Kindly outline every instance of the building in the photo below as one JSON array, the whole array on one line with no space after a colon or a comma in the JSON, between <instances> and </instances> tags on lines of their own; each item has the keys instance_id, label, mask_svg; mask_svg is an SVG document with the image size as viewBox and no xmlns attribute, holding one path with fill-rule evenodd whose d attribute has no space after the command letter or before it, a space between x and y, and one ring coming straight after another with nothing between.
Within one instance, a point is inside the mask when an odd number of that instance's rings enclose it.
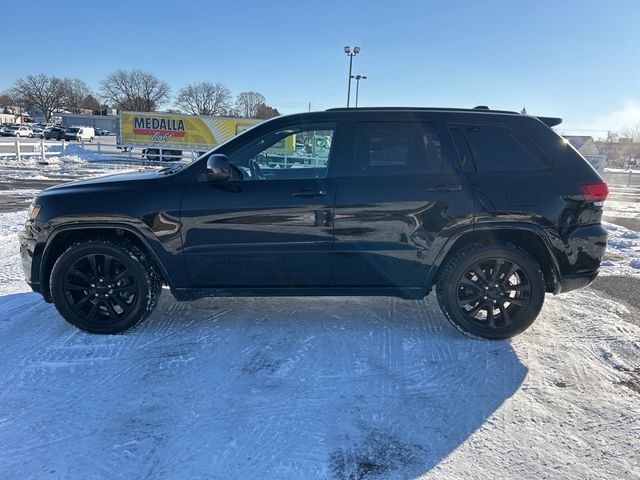
<instances>
[{"instance_id":1,"label":"building","mask_svg":"<svg viewBox=\"0 0 640 480\"><path fill-rule=\"evenodd\" d=\"M574 136L568 135L563 138L572 145L579 153L583 155L588 162L598 171L603 171L607 164L607 155L602 155L592 136Z\"/></svg>"},{"instance_id":2,"label":"building","mask_svg":"<svg viewBox=\"0 0 640 480\"><path fill-rule=\"evenodd\" d=\"M83 126L96 128L110 131L111 132L117 132L119 127L119 118L114 115L101 115L79 114L56 112L54 115L61 118L61 123L65 126L69 127L74 126Z\"/></svg>"},{"instance_id":3,"label":"building","mask_svg":"<svg viewBox=\"0 0 640 480\"><path fill-rule=\"evenodd\" d=\"M640 143L635 143L627 141L620 141L616 142L597 141L596 144L601 154L607 156L607 165L611 167L626 168L631 168L640 165Z\"/></svg>"}]
</instances>

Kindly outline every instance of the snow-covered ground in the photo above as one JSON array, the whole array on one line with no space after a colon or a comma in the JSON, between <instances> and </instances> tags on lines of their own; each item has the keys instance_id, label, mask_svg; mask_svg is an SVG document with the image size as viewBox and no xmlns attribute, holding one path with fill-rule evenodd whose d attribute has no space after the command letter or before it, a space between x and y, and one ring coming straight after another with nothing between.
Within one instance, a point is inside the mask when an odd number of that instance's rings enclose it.
<instances>
[{"instance_id":1,"label":"snow-covered ground","mask_svg":"<svg viewBox=\"0 0 640 480\"><path fill-rule=\"evenodd\" d=\"M388 298L225 298L176 303L165 290L155 313L136 329L117 336L88 335L67 325L52 307L27 289L19 264L16 234L26 217L25 209L0 214L0 478L168 478L434 478L441 479L548 478L640 478L640 327L625 320L632 312L622 304L599 296L593 288L547 298L541 316L529 330L510 341L489 342L468 339L449 326L431 295L421 302ZM611 237L609 258L603 273L638 277L639 232L607 221ZM638 191L618 192L607 205L613 218L638 218L640 206L634 199ZM77 169L52 164L45 176L81 171L93 175L92 165L79 164Z\"/></svg>"}]
</instances>

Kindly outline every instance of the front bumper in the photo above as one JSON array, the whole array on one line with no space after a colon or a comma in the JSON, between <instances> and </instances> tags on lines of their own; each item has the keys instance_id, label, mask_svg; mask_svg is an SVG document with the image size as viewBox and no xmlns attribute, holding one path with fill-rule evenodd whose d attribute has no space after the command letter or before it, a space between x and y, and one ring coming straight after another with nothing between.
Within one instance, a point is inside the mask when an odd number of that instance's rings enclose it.
<instances>
[{"instance_id":1,"label":"front bumper","mask_svg":"<svg viewBox=\"0 0 640 480\"><path fill-rule=\"evenodd\" d=\"M37 237L32 225L27 224L19 234L20 256L21 264L27 284L31 287L33 291L41 293L39 273L41 254Z\"/></svg>"}]
</instances>

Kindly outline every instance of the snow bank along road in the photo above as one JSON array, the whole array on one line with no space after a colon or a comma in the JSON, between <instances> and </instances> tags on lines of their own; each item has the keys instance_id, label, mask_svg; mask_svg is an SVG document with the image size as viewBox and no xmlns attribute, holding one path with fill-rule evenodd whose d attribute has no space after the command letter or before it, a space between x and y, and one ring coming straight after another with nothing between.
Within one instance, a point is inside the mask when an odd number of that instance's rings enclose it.
<instances>
[{"instance_id":1,"label":"snow bank along road","mask_svg":"<svg viewBox=\"0 0 640 480\"><path fill-rule=\"evenodd\" d=\"M499 478L640 478L640 327L628 321L631 311L626 305L591 288L547 299L541 316L531 329L511 341L492 342L469 340L447 325L431 295L421 302L382 298L223 298L177 304L166 290L155 313L140 327L119 336L95 336L73 329L23 283L18 261L16 235L26 214L24 210L0 214L0 478L221 478ZM608 223L615 242L604 273L638 280L634 259L640 249L640 241L631 228ZM612 217L638 216L638 205L623 191Z\"/></svg>"}]
</instances>

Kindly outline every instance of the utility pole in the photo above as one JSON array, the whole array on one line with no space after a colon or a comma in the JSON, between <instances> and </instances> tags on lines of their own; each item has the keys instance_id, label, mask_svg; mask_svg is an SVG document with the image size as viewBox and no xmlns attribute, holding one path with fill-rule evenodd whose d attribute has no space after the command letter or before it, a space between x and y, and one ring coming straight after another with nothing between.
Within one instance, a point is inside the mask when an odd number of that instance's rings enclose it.
<instances>
[{"instance_id":1,"label":"utility pole","mask_svg":"<svg viewBox=\"0 0 640 480\"><path fill-rule=\"evenodd\" d=\"M349 56L349 65L348 84L347 105L347 109L350 105L350 91L351 87L352 71L353 57L360 53L361 47L355 46L352 51L350 46L345 46L344 51L347 56Z\"/></svg>"},{"instance_id":2,"label":"utility pole","mask_svg":"<svg viewBox=\"0 0 640 480\"><path fill-rule=\"evenodd\" d=\"M364 80L367 79L367 76L361 75L356 75L351 77L356 80L356 98L355 105L356 109L358 107L359 89L359 84L360 80Z\"/></svg>"}]
</instances>

